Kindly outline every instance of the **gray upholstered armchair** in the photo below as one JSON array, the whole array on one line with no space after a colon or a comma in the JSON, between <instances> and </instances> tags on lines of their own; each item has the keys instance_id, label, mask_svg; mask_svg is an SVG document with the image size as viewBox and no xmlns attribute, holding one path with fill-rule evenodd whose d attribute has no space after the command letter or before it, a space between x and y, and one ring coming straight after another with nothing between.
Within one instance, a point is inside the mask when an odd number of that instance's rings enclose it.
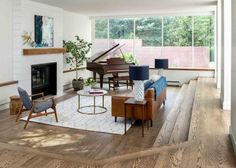
<instances>
[{"instance_id":1,"label":"gray upholstered armchair","mask_svg":"<svg viewBox=\"0 0 236 168\"><path fill-rule=\"evenodd\" d=\"M28 110L30 111L27 120L25 124L24 129L26 128L30 119L33 118L50 114L55 114L56 121L58 122L57 114L56 110L56 106L54 98L46 99L44 99L44 94L42 93L40 93L29 96L27 92L23 89L19 87L18 88L18 93L19 93L22 104L17 116L16 120L17 122L19 118L23 111ZM42 98L41 100L31 100L30 97L36 96L40 96L41 94ZM48 108L49 110L50 108L54 111L50 112L47 112Z\"/></svg>"}]
</instances>

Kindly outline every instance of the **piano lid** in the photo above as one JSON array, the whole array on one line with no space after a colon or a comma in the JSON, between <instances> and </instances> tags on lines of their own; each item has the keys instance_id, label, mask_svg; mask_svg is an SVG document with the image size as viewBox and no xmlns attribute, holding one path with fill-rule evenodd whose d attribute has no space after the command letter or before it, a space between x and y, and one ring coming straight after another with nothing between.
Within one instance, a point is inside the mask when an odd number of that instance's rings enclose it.
<instances>
[{"instance_id":1,"label":"piano lid","mask_svg":"<svg viewBox=\"0 0 236 168\"><path fill-rule=\"evenodd\" d=\"M102 51L95 54L89 58L88 58L87 62L94 63L94 62L98 62L102 60L110 55L114 54L115 52L125 45L126 44L119 45L121 44L116 44L116 45L105 51Z\"/></svg>"}]
</instances>

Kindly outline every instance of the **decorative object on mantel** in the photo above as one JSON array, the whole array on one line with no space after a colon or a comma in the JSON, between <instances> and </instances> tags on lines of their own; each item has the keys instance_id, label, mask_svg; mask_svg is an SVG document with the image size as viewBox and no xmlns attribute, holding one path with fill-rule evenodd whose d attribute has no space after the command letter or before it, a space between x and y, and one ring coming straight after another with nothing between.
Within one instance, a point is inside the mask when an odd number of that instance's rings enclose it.
<instances>
[{"instance_id":1,"label":"decorative object on mantel","mask_svg":"<svg viewBox=\"0 0 236 168\"><path fill-rule=\"evenodd\" d=\"M55 54L64 53L67 51L63 48L31 48L27 49L23 49L23 55L26 56L36 55L51 54Z\"/></svg>"},{"instance_id":2,"label":"decorative object on mantel","mask_svg":"<svg viewBox=\"0 0 236 168\"><path fill-rule=\"evenodd\" d=\"M72 84L75 91L83 89L83 81L79 80L78 73L78 69L87 59L86 54L90 51L92 43L87 42L79 37L80 36L75 36L76 40L77 41L63 41L63 46L66 50L66 52L71 53L67 58L66 56L66 63L70 64L71 68L75 68L76 70L76 77L77 78L73 79Z\"/></svg>"},{"instance_id":3,"label":"decorative object on mantel","mask_svg":"<svg viewBox=\"0 0 236 168\"><path fill-rule=\"evenodd\" d=\"M34 41L33 42L31 35L32 35L31 31L30 33L26 31L25 30L22 36L21 36L23 41L23 45L27 45L31 47L35 47L36 45Z\"/></svg>"}]
</instances>

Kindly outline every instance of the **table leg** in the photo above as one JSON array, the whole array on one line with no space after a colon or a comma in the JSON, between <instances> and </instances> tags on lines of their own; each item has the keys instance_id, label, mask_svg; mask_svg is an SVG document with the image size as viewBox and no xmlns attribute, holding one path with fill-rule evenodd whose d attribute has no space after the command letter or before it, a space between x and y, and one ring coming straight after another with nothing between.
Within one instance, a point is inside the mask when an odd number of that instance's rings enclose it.
<instances>
[{"instance_id":1,"label":"table leg","mask_svg":"<svg viewBox=\"0 0 236 168\"><path fill-rule=\"evenodd\" d=\"M104 108L104 94L102 97L102 105Z\"/></svg>"},{"instance_id":2,"label":"table leg","mask_svg":"<svg viewBox=\"0 0 236 168\"><path fill-rule=\"evenodd\" d=\"M94 96L94 115L95 113L95 108L96 110L95 105L95 97L97 96Z\"/></svg>"},{"instance_id":3,"label":"table leg","mask_svg":"<svg viewBox=\"0 0 236 168\"><path fill-rule=\"evenodd\" d=\"M80 107L80 95L78 95L78 110Z\"/></svg>"},{"instance_id":4,"label":"table leg","mask_svg":"<svg viewBox=\"0 0 236 168\"><path fill-rule=\"evenodd\" d=\"M142 137L144 137L144 112L145 108L143 106L142 115Z\"/></svg>"},{"instance_id":5,"label":"table leg","mask_svg":"<svg viewBox=\"0 0 236 168\"><path fill-rule=\"evenodd\" d=\"M125 106L125 110L124 108L125 116L124 115L125 122L125 135L126 133L126 104Z\"/></svg>"}]
</instances>

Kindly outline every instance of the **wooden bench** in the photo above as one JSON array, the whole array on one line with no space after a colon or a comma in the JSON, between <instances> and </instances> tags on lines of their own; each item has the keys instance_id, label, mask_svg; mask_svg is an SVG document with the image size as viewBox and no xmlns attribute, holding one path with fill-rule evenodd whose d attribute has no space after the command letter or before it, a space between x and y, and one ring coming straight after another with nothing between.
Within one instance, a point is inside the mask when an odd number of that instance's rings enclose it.
<instances>
[{"instance_id":1,"label":"wooden bench","mask_svg":"<svg viewBox=\"0 0 236 168\"><path fill-rule=\"evenodd\" d=\"M119 86L119 81L126 81L126 83L127 89L129 85L130 86L133 88L133 83L130 79L129 76L118 76L116 77L110 77L108 78L109 84L109 91L111 87L112 88L115 90L117 86L118 88ZM111 86L111 82L113 85L114 86Z\"/></svg>"}]
</instances>

